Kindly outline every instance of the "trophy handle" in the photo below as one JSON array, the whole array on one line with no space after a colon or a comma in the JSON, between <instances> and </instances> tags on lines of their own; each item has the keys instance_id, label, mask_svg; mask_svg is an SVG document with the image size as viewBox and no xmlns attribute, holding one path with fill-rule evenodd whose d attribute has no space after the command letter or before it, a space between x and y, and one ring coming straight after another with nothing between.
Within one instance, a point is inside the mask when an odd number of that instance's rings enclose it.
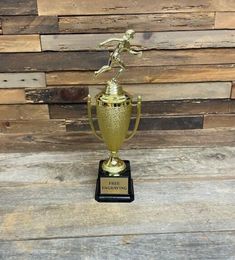
<instances>
[{"instance_id":1,"label":"trophy handle","mask_svg":"<svg viewBox=\"0 0 235 260\"><path fill-rule=\"evenodd\" d=\"M129 134L127 136L125 140L129 140L135 135L139 125L141 113L141 96L138 96L137 101L137 112L135 124L133 131Z\"/></svg>"},{"instance_id":2,"label":"trophy handle","mask_svg":"<svg viewBox=\"0 0 235 260\"><path fill-rule=\"evenodd\" d=\"M99 134L97 132L94 126L92 117L91 104L91 97L89 94L88 96L87 104L88 108L88 116L91 129L93 133L99 140L103 140L102 136Z\"/></svg>"}]
</instances>

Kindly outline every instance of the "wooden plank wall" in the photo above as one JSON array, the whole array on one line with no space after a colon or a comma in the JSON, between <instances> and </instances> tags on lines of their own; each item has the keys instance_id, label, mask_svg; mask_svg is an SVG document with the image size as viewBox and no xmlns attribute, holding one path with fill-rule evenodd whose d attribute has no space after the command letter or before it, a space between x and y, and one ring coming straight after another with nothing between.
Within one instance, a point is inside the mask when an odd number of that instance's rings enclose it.
<instances>
[{"instance_id":1,"label":"wooden plank wall","mask_svg":"<svg viewBox=\"0 0 235 260\"><path fill-rule=\"evenodd\" d=\"M99 42L115 35L120 35L128 28L132 28L137 32L134 42L135 48L143 50L143 58L123 56L129 67L120 80L128 91L135 96L141 94L143 98L143 113L139 130L146 135L152 131L166 130L180 132L184 135L186 130L203 131L208 128L235 128L235 58L235 2L230 0L195 0L191 1L181 0L167 1L143 0L121 0L117 2L108 0L70 0L66 1L30 0L18 0L12 1L2 0L0 6L0 132L7 134L48 134L74 132L79 133L90 131L86 116L86 97L89 92L93 97L102 87L111 74L95 78L93 72L107 62L108 51L97 46Z\"/></svg>"}]
</instances>

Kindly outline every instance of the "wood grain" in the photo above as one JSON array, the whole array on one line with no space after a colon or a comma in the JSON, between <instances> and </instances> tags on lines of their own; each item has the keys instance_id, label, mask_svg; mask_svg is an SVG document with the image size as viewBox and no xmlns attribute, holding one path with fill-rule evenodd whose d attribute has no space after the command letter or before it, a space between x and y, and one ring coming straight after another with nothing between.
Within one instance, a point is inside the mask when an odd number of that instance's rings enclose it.
<instances>
[{"instance_id":1,"label":"wood grain","mask_svg":"<svg viewBox=\"0 0 235 260\"><path fill-rule=\"evenodd\" d=\"M206 147L229 146L235 146L235 128L229 128L223 129L219 128L217 129L175 130L169 130L143 131L139 131L133 139L123 145L122 149L147 149L171 147ZM1 152L21 152L56 151L67 151L90 150L90 149L97 150L106 149L105 145L94 137L91 133L85 132L71 133L51 135L45 134L36 134L32 135L28 134L0 134L0 140L1 144L0 149Z\"/></svg>"},{"instance_id":2,"label":"wood grain","mask_svg":"<svg viewBox=\"0 0 235 260\"><path fill-rule=\"evenodd\" d=\"M135 38L132 43L136 48L144 50L155 49L176 49L209 48L220 48L235 47L235 35L234 30L208 30L203 31L194 31L160 32L152 32L136 33ZM58 51L81 50L99 50L106 49L103 47L99 48L99 43L109 38L114 37L122 37L122 34L117 33L113 34L104 34L69 34L61 35L41 35L42 50L47 51Z\"/></svg>"},{"instance_id":3,"label":"wood grain","mask_svg":"<svg viewBox=\"0 0 235 260\"><path fill-rule=\"evenodd\" d=\"M84 87L70 87L68 88L52 88L32 89L27 89L25 90L27 102L32 103L76 103L81 102L86 100L88 93L88 88Z\"/></svg>"},{"instance_id":4,"label":"wood grain","mask_svg":"<svg viewBox=\"0 0 235 260\"><path fill-rule=\"evenodd\" d=\"M0 105L0 120L34 120L49 119L49 115L48 106L46 105L37 105L25 104L23 105Z\"/></svg>"},{"instance_id":5,"label":"wood grain","mask_svg":"<svg viewBox=\"0 0 235 260\"><path fill-rule=\"evenodd\" d=\"M25 94L24 89L0 89L0 104L19 104L24 103L26 102L25 98Z\"/></svg>"},{"instance_id":6,"label":"wood grain","mask_svg":"<svg viewBox=\"0 0 235 260\"><path fill-rule=\"evenodd\" d=\"M4 52L2 53L9 52L39 52L41 51L40 40L38 35L1 35L0 38L0 52Z\"/></svg>"},{"instance_id":7,"label":"wood grain","mask_svg":"<svg viewBox=\"0 0 235 260\"><path fill-rule=\"evenodd\" d=\"M144 117L142 116L140 120L140 124L138 128L139 131L144 130L144 131L153 130L168 130L197 129L201 129L203 125L203 117L201 116L164 116L158 117L160 116ZM89 123L87 119L80 119L75 121L73 120L68 120L66 123L66 129L68 132L73 131L90 131L90 127ZM130 129L134 129L135 119L132 119L130 125ZM96 129L98 129L98 125L97 120L94 120L94 124L97 125Z\"/></svg>"},{"instance_id":8,"label":"wood grain","mask_svg":"<svg viewBox=\"0 0 235 260\"><path fill-rule=\"evenodd\" d=\"M42 120L36 119L38 120L14 120L0 121L0 132L3 133L51 133L64 132L66 131L65 122L64 120Z\"/></svg>"},{"instance_id":9,"label":"wood grain","mask_svg":"<svg viewBox=\"0 0 235 260\"><path fill-rule=\"evenodd\" d=\"M2 34L2 19L0 17L0 34Z\"/></svg>"},{"instance_id":10,"label":"wood grain","mask_svg":"<svg viewBox=\"0 0 235 260\"><path fill-rule=\"evenodd\" d=\"M46 86L45 81L45 74L43 73L0 73L0 89L3 88L26 88L30 87L39 88L44 87ZM26 64L22 65L25 66L25 65Z\"/></svg>"},{"instance_id":11,"label":"wood grain","mask_svg":"<svg viewBox=\"0 0 235 260\"><path fill-rule=\"evenodd\" d=\"M156 31L169 31L180 30L213 29L214 25L214 15L213 11L208 13L166 13L148 14L116 15L109 15L77 16L59 17L59 28L60 32L65 33L91 33L124 32L127 27L133 29L137 32Z\"/></svg>"},{"instance_id":12,"label":"wood grain","mask_svg":"<svg viewBox=\"0 0 235 260\"><path fill-rule=\"evenodd\" d=\"M171 100L196 99L230 98L231 84L230 82L211 82L209 83L187 83L165 84L147 84L125 85L124 87L126 91L130 93L133 97L137 97L138 95L142 96L143 101L148 101ZM93 97L100 92L103 88L103 86L95 85L89 87L89 93Z\"/></svg>"},{"instance_id":13,"label":"wood grain","mask_svg":"<svg viewBox=\"0 0 235 260\"><path fill-rule=\"evenodd\" d=\"M234 16L235 12L217 12L216 15L215 24L215 28L218 29L235 29L235 18Z\"/></svg>"},{"instance_id":14,"label":"wood grain","mask_svg":"<svg viewBox=\"0 0 235 260\"><path fill-rule=\"evenodd\" d=\"M24 1L26 0L1 0L0 3L0 15L36 15L37 13L37 1L35 0L30 0Z\"/></svg>"},{"instance_id":15,"label":"wood grain","mask_svg":"<svg viewBox=\"0 0 235 260\"><path fill-rule=\"evenodd\" d=\"M40 34L47 33L45 34L52 33L58 33L58 18L55 16L12 16L14 17L11 16L7 17L3 17L2 23L3 33L6 34L37 34L42 33Z\"/></svg>"},{"instance_id":16,"label":"wood grain","mask_svg":"<svg viewBox=\"0 0 235 260\"><path fill-rule=\"evenodd\" d=\"M40 72L49 71L77 70L92 70L99 69L102 65L106 63L108 59L108 52L94 52L52 52L30 53L0 53L0 60L2 61L0 64L0 71L5 72L21 72L42 71Z\"/></svg>"},{"instance_id":17,"label":"wood grain","mask_svg":"<svg viewBox=\"0 0 235 260\"><path fill-rule=\"evenodd\" d=\"M166 83L189 82L196 82L219 81L233 81L235 78L235 70L234 63L230 65L208 65L174 66L150 67L137 67L139 68L131 67L126 70L124 75L120 77L120 82L128 84L153 83ZM94 84L104 84L111 76L112 78L113 73L107 73L104 75L100 75L100 77L94 77L93 72L88 72L79 71L75 72L57 72L47 73L46 75L47 85L61 85Z\"/></svg>"},{"instance_id":18,"label":"wood grain","mask_svg":"<svg viewBox=\"0 0 235 260\"><path fill-rule=\"evenodd\" d=\"M144 2L140 0L134 2L130 0L121 0L116 3L105 0L100 1L94 6L94 0L70 0L63 2L59 0L55 0L53 3L46 0L38 0L38 9L39 15L78 15L101 14L126 14L149 13L153 13L184 12L221 11L235 11L235 2L228 0L194 0L190 1L190 3L186 0L165 1L163 0L157 2L157 3L153 0L149 0Z\"/></svg>"},{"instance_id":19,"label":"wood grain","mask_svg":"<svg viewBox=\"0 0 235 260\"><path fill-rule=\"evenodd\" d=\"M146 259L160 259L164 260L171 259L179 260L183 259L187 256L193 259L203 260L208 256L215 260L226 259L232 259L234 255L234 232L225 231L221 232L207 232L203 232L167 234L128 235L111 236L103 237L65 238L46 240L48 239L25 241L9 241L0 242L0 248L3 258L8 259L21 258L28 259L29 253L31 258L38 259L45 254L48 258L55 259L61 259L61 258L74 260L79 258L86 259L111 259L115 254L121 259L129 259L133 258L137 260Z\"/></svg>"},{"instance_id":20,"label":"wood grain","mask_svg":"<svg viewBox=\"0 0 235 260\"><path fill-rule=\"evenodd\" d=\"M226 115L223 114L219 115L207 115L204 117L204 121L203 128L209 128L226 127L235 127L235 115L233 114L228 114Z\"/></svg>"},{"instance_id":21,"label":"wood grain","mask_svg":"<svg viewBox=\"0 0 235 260\"><path fill-rule=\"evenodd\" d=\"M235 82L233 82L231 93L231 99L235 99Z\"/></svg>"}]
</instances>

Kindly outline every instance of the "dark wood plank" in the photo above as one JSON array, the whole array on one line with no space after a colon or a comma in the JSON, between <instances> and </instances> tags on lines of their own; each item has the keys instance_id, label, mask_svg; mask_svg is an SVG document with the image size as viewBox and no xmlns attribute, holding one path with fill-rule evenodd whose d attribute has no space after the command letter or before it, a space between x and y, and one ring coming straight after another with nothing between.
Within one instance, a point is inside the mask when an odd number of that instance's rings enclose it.
<instances>
[{"instance_id":1,"label":"dark wood plank","mask_svg":"<svg viewBox=\"0 0 235 260\"><path fill-rule=\"evenodd\" d=\"M36 15L37 13L37 1L35 0L30 0L24 1L26 0L1 0L0 3L0 15Z\"/></svg>"},{"instance_id":2,"label":"dark wood plank","mask_svg":"<svg viewBox=\"0 0 235 260\"><path fill-rule=\"evenodd\" d=\"M136 32L157 31L172 31L177 30L210 29L214 29L214 15L213 11L208 13L167 13L128 15L109 15L101 16L103 15L89 16L77 16L59 17L59 28L60 32L65 33L90 33L125 32L128 23L128 28L133 28Z\"/></svg>"},{"instance_id":3,"label":"dark wood plank","mask_svg":"<svg viewBox=\"0 0 235 260\"><path fill-rule=\"evenodd\" d=\"M204 118L203 128L209 128L226 127L235 127L235 114L222 114L218 115L206 115Z\"/></svg>"},{"instance_id":4,"label":"dark wood plank","mask_svg":"<svg viewBox=\"0 0 235 260\"><path fill-rule=\"evenodd\" d=\"M2 34L2 19L0 17L0 34Z\"/></svg>"},{"instance_id":5,"label":"dark wood plank","mask_svg":"<svg viewBox=\"0 0 235 260\"><path fill-rule=\"evenodd\" d=\"M123 149L139 149L173 147L206 147L229 146L235 146L235 128L228 128L224 129L218 128L220 129L208 129L186 130L169 130L143 131L139 131L131 141L124 143ZM105 145L94 137L90 132L80 132L78 133L70 133L53 135L43 134L39 135L23 134L0 134L0 140L1 144L0 149L1 152L17 152L50 151L67 151L88 150L93 149L95 150L106 149Z\"/></svg>"},{"instance_id":6,"label":"dark wood plank","mask_svg":"<svg viewBox=\"0 0 235 260\"><path fill-rule=\"evenodd\" d=\"M188 258L201 260L210 259L218 260L225 259L233 259L234 255L234 251L235 235L233 231L225 231L221 232L202 232L186 233L164 234L126 235L100 237L96 237L59 239L22 241L4 241L0 242L0 250L1 254L4 259L14 259L21 258L28 259L29 255L33 259L39 259L43 256L52 259L68 259L72 260L83 259L111 259L118 255L118 259L153 259L170 260L168 259L180 260Z\"/></svg>"},{"instance_id":7,"label":"dark wood plank","mask_svg":"<svg viewBox=\"0 0 235 260\"><path fill-rule=\"evenodd\" d=\"M133 67L128 68L125 72L120 78L120 82L129 84L152 83L185 82L195 82L218 81L233 81L235 78L235 68L233 64L229 65L209 65L173 66L151 67L141 67L137 68ZM86 72L79 71L75 72L57 72L47 73L46 77L48 85L63 85L90 84L104 84L112 76L114 72L108 72L104 74L99 77L94 77L93 72ZM228 97L231 95L229 93Z\"/></svg>"},{"instance_id":8,"label":"dark wood plank","mask_svg":"<svg viewBox=\"0 0 235 260\"><path fill-rule=\"evenodd\" d=\"M14 53L0 54L0 60L2 61L0 64L0 72L13 72L36 71L53 71L76 70L93 70L98 69L106 63L108 59L108 52L47 52L43 52L41 53Z\"/></svg>"},{"instance_id":9,"label":"dark wood plank","mask_svg":"<svg viewBox=\"0 0 235 260\"><path fill-rule=\"evenodd\" d=\"M231 99L235 99L235 82L233 82L231 93Z\"/></svg>"},{"instance_id":10,"label":"dark wood plank","mask_svg":"<svg viewBox=\"0 0 235 260\"><path fill-rule=\"evenodd\" d=\"M218 29L235 29L235 12L217 12L216 15L215 24L215 28Z\"/></svg>"},{"instance_id":11,"label":"dark wood plank","mask_svg":"<svg viewBox=\"0 0 235 260\"><path fill-rule=\"evenodd\" d=\"M184 31L162 32L152 32L136 33L135 37L132 42L133 46L139 49L145 50L156 49L167 49L171 50L184 49L216 48L235 48L235 37L234 30L204 30L202 31ZM58 51L81 50L104 50L106 47L99 47L99 43L109 38L116 37L122 37L124 33L104 34L76 34L54 35L41 35L42 50L47 51ZM111 50L114 46L110 43L109 47Z\"/></svg>"},{"instance_id":12,"label":"dark wood plank","mask_svg":"<svg viewBox=\"0 0 235 260\"><path fill-rule=\"evenodd\" d=\"M87 97L88 93L88 88L84 87L73 87L65 88L61 87L63 88L51 88L31 89L26 89L25 91L26 97L26 101L29 103L76 103L84 101Z\"/></svg>"},{"instance_id":13,"label":"dark wood plank","mask_svg":"<svg viewBox=\"0 0 235 260\"><path fill-rule=\"evenodd\" d=\"M142 115L164 115L187 114L195 114L218 113L228 113L235 112L235 101L228 99L213 99L205 100L182 100L160 101L154 101L142 102ZM80 104L50 104L49 107L50 118L55 119L70 119L87 118L87 107L86 103Z\"/></svg>"},{"instance_id":14,"label":"dark wood plank","mask_svg":"<svg viewBox=\"0 0 235 260\"><path fill-rule=\"evenodd\" d=\"M12 104L14 105L0 105L0 120L32 120L49 119L49 115L48 106L46 105L38 105L40 104L34 105L28 104L16 105Z\"/></svg>"},{"instance_id":15,"label":"dark wood plank","mask_svg":"<svg viewBox=\"0 0 235 260\"><path fill-rule=\"evenodd\" d=\"M2 20L2 24L3 34L41 34L46 33L44 34L53 33L58 33L58 18L55 16L11 16L7 17L3 17Z\"/></svg>"},{"instance_id":16,"label":"dark wood plank","mask_svg":"<svg viewBox=\"0 0 235 260\"><path fill-rule=\"evenodd\" d=\"M183 0L167 1L161 0L157 2L153 0L149 0L144 2L142 0L138 0L134 2L131 0L121 0L115 3L108 0L104 0L100 1L94 6L94 0L69 0L65 2L59 0L55 0L52 2L45 0L38 0L38 9L40 15L78 15L101 14L122 14L153 13L157 13L161 12L165 13L172 12L195 12L218 11L235 11L235 2L228 0L191 0L189 3L187 0Z\"/></svg>"},{"instance_id":17,"label":"dark wood plank","mask_svg":"<svg viewBox=\"0 0 235 260\"><path fill-rule=\"evenodd\" d=\"M203 125L203 117L201 116L171 116L159 117L155 116L149 117L144 117L142 116L138 130L168 130L197 129L201 129ZM71 121L71 120L66 122L66 128L68 132L73 131L90 131L90 126L88 120L83 120L82 119L75 121ZM131 119L130 129L133 129L135 121L135 119ZM97 121L98 120L94 120L94 122L98 127Z\"/></svg>"}]
</instances>

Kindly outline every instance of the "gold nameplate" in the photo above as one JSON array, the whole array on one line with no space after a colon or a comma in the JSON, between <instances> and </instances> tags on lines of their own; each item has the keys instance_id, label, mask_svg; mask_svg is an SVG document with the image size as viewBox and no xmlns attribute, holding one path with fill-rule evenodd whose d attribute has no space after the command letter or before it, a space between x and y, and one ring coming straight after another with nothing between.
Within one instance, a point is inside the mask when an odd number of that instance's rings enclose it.
<instances>
[{"instance_id":1,"label":"gold nameplate","mask_svg":"<svg viewBox=\"0 0 235 260\"><path fill-rule=\"evenodd\" d=\"M100 193L103 194L121 194L125 195L128 194L128 178L113 178L106 177L108 178L100 178Z\"/></svg>"}]
</instances>

